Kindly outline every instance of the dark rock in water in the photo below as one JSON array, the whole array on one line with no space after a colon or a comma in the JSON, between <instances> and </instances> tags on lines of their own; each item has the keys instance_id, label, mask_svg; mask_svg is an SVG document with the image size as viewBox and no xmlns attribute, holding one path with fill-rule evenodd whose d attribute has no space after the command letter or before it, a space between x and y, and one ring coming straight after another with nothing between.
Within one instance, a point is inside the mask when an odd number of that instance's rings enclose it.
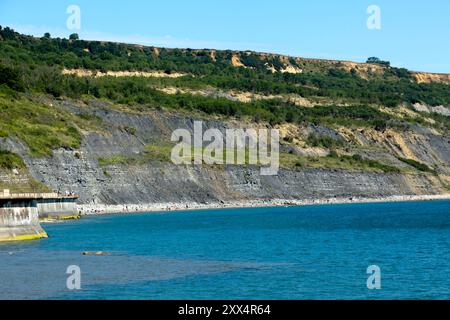
<instances>
[{"instance_id":1,"label":"dark rock in water","mask_svg":"<svg viewBox=\"0 0 450 320\"><path fill-rule=\"evenodd\" d=\"M83 255L98 255L96 256L105 255L109 255L112 253L110 252L97 251L95 252L86 251L81 254Z\"/></svg>"}]
</instances>

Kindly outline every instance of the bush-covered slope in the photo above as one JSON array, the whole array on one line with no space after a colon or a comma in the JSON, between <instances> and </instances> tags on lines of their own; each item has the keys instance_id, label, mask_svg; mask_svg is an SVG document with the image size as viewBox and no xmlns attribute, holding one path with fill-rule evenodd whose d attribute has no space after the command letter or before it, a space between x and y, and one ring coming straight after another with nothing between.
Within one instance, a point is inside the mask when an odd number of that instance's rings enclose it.
<instances>
[{"instance_id":1,"label":"bush-covered slope","mask_svg":"<svg viewBox=\"0 0 450 320\"><path fill-rule=\"evenodd\" d=\"M155 162L168 167L170 130L190 123L195 119L212 121L222 128L233 126L280 128L282 140L281 167L289 173L315 169L319 179L324 170L344 170L347 179L351 179L352 172L425 177L431 186L425 190L442 190L450 183L450 117L443 113L450 104L450 85L444 82L419 83L414 75L407 70L392 67L375 59L365 64L288 57L274 54L211 50L169 49L106 42L30 37L0 26L0 176L10 177L12 169L19 168L26 177L28 168L33 176L53 189L76 184L78 193L85 189L86 195L103 188L94 182L106 180L112 185L118 173L133 168L139 171ZM75 169L65 168L60 172L64 162L75 164ZM415 105L426 106L425 110L440 110L440 113L424 111ZM175 123L166 119L167 115L178 117ZM92 176L96 179L85 181L84 176ZM208 168L206 176L218 168ZM409 192L421 189L419 185L412 188ZM58 179L47 176L53 172Z\"/></svg>"}]
</instances>

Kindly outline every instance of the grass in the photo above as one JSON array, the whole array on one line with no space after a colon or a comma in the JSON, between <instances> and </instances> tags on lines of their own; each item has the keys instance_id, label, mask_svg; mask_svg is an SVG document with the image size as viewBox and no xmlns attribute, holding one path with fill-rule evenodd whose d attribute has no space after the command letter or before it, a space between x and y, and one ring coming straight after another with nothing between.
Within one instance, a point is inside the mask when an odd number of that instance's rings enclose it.
<instances>
[{"instance_id":1,"label":"grass","mask_svg":"<svg viewBox=\"0 0 450 320\"><path fill-rule=\"evenodd\" d=\"M0 93L0 137L15 137L22 141L29 147L30 155L35 157L48 156L52 155L52 150L59 148L77 149L80 147L82 137L79 129L91 130L100 128L102 124L100 118L87 114L76 115L58 107L41 103L26 99L22 96L8 98Z\"/></svg>"},{"instance_id":2,"label":"grass","mask_svg":"<svg viewBox=\"0 0 450 320\"><path fill-rule=\"evenodd\" d=\"M142 165L150 161L167 162L171 162L171 158L172 150L175 144L164 142L157 142L155 143L146 145L143 152L139 154L131 156L119 155L113 155L109 157L101 157L97 159L100 166L105 167L119 165ZM194 163L194 155L197 150L201 152L203 155L206 148L204 147L200 150L192 146L191 149L191 154L180 156L182 160L184 160L189 163ZM245 156L242 165L255 165L255 163L250 163L249 153L250 149L245 147ZM229 152L233 152L235 157L235 162L237 159L237 153L224 148L222 156L223 164L225 164ZM205 155L203 158L205 164L205 158L209 155ZM256 165L260 165L259 159ZM215 156L213 152L212 156Z\"/></svg>"},{"instance_id":3,"label":"grass","mask_svg":"<svg viewBox=\"0 0 450 320\"><path fill-rule=\"evenodd\" d=\"M326 157L304 157L286 153L280 153L280 166L285 168L292 169L317 168L330 169L339 169L351 171L379 172L390 173L399 173L402 171L399 168L387 165L375 160L365 159L358 155L350 156L339 156L334 153ZM116 155L106 158L98 158L99 164L103 167L114 165L142 165L150 161L171 162L171 152L174 145L165 143L157 143L145 146L145 151L141 154L130 157L122 155ZM238 165L255 165L259 166L263 165L259 162L256 164L249 162L249 148L245 149L245 159L244 163ZM193 164L195 148L191 148L192 154L184 159ZM224 162L229 151L224 148L223 156Z\"/></svg>"},{"instance_id":4,"label":"grass","mask_svg":"<svg viewBox=\"0 0 450 320\"><path fill-rule=\"evenodd\" d=\"M424 172L432 173L435 171L426 165L420 162L416 161L412 159L403 158L401 157L397 157L399 160L413 167L419 171Z\"/></svg>"},{"instance_id":5,"label":"grass","mask_svg":"<svg viewBox=\"0 0 450 320\"><path fill-rule=\"evenodd\" d=\"M166 143L159 143L146 145L143 152L139 154L131 156L119 155L113 155L109 157L101 157L97 159L100 166L105 167L109 166L132 165L141 165L146 163L152 160L163 162L169 162L171 157L171 150L173 145Z\"/></svg>"},{"instance_id":6,"label":"grass","mask_svg":"<svg viewBox=\"0 0 450 320\"><path fill-rule=\"evenodd\" d=\"M45 105L32 102L22 98L16 99L7 99L0 96L0 135L4 137L7 136L15 136L24 142L30 148L30 155L35 156L40 156L51 155L52 150L59 147L63 147L75 149L79 147L81 143L81 136L74 121L75 116L67 112Z\"/></svg>"},{"instance_id":7,"label":"grass","mask_svg":"<svg viewBox=\"0 0 450 320\"><path fill-rule=\"evenodd\" d=\"M36 180L29 174L25 164L21 158L17 154L4 150L0 150L0 170L10 171L14 169L18 170L18 177L12 174L13 173L9 174L10 177L9 182L5 181L0 181L0 190L4 189L8 189L12 192L18 193L33 192L48 192L50 191L48 187L42 183Z\"/></svg>"},{"instance_id":8,"label":"grass","mask_svg":"<svg viewBox=\"0 0 450 320\"><path fill-rule=\"evenodd\" d=\"M74 118L78 124L82 123L85 124L89 124L90 127L100 127L103 125L103 121L102 118L99 117L86 112L83 112L77 115L79 119Z\"/></svg>"},{"instance_id":9,"label":"grass","mask_svg":"<svg viewBox=\"0 0 450 320\"><path fill-rule=\"evenodd\" d=\"M329 136L323 135L310 134L308 137L306 142L311 146L314 147L323 147L329 149L335 147L341 147L344 145L344 141L341 139L333 139L333 138Z\"/></svg>"},{"instance_id":10,"label":"grass","mask_svg":"<svg viewBox=\"0 0 450 320\"><path fill-rule=\"evenodd\" d=\"M164 143L161 143L149 144L145 146L144 157L147 159L151 159L160 161L165 162L170 161L171 157L171 152L174 145L167 143L162 142Z\"/></svg>"},{"instance_id":11,"label":"grass","mask_svg":"<svg viewBox=\"0 0 450 320\"><path fill-rule=\"evenodd\" d=\"M11 170L14 169L21 169L25 168L25 165L22 159L17 155L11 152L4 150L0 150L0 168L5 169Z\"/></svg>"},{"instance_id":12,"label":"grass","mask_svg":"<svg viewBox=\"0 0 450 320\"><path fill-rule=\"evenodd\" d=\"M305 157L284 153L280 155L280 166L290 169L318 168L327 169L339 169L351 171L377 172L384 173L400 173L401 171L399 168L387 165L377 161L363 158L357 155L351 156L339 156L333 153L325 157Z\"/></svg>"},{"instance_id":13,"label":"grass","mask_svg":"<svg viewBox=\"0 0 450 320\"><path fill-rule=\"evenodd\" d=\"M36 180L28 174L26 174L27 179L25 183L23 180L18 180L17 184L16 182L11 183L7 183L4 181L0 181L0 190L7 189L8 189L13 193L44 193L52 191L44 184Z\"/></svg>"},{"instance_id":14,"label":"grass","mask_svg":"<svg viewBox=\"0 0 450 320\"><path fill-rule=\"evenodd\" d=\"M113 155L115 156L107 157L101 157L97 159L99 163L99 165L103 167L113 165L131 164L130 163L130 158L122 155Z\"/></svg>"}]
</instances>

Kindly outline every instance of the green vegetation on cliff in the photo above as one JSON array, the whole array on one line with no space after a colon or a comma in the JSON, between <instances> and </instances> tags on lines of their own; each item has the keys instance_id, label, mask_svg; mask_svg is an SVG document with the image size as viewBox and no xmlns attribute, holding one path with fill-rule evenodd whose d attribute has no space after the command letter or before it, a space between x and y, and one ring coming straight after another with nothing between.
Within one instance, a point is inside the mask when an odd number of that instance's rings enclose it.
<instances>
[{"instance_id":1,"label":"green vegetation on cliff","mask_svg":"<svg viewBox=\"0 0 450 320\"><path fill-rule=\"evenodd\" d=\"M373 172L395 173L399 173L402 171L396 167L384 164L375 160L366 159L358 155L348 156L346 155L340 156L331 151L330 155L323 157L310 157L298 156L291 154L281 154L280 161L282 167L298 169L311 168L334 169L339 169L356 171Z\"/></svg>"},{"instance_id":2,"label":"green vegetation on cliff","mask_svg":"<svg viewBox=\"0 0 450 320\"><path fill-rule=\"evenodd\" d=\"M233 66L232 58L235 53L230 51L215 51L199 50L163 49L106 42L60 39L53 39L46 36L39 38L22 35L8 28L0 28L0 86L9 91L8 96L17 95L18 92L51 94L56 97L66 96L71 98L90 97L126 104L139 111L144 111L148 108L166 108L178 110L197 111L210 115L219 115L227 117L248 117L255 121L266 121L273 125L287 122L299 124L310 123L328 125L373 127L379 129L390 127L403 127L405 123L424 123L423 120L404 117L400 120L373 107L375 105L394 107L401 103L423 102L432 105L450 105L450 91L447 84L420 84L399 69L384 66L384 74L375 74L365 79L352 69L348 71L337 64L332 66L319 62L302 63L292 58L286 62L272 56L265 56L253 53L241 53L240 57L246 68ZM226 97L202 96L187 93L169 94L158 91L157 87L197 88L223 90L236 90L269 96L265 99L248 102L233 101ZM62 68L107 71L164 71L168 74L182 72L188 75L177 78L119 77L103 77L63 75ZM47 153L55 146L76 146L78 139L74 128L66 128L65 138L56 139L51 129L43 139L29 144L38 146L34 153ZM326 101L313 108L299 107L288 99L281 99L277 96L294 94L305 99ZM436 128L448 132L450 126L448 117L433 116ZM281 71L287 64L306 71L301 73L273 72L266 67L270 65ZM33 133L43 132L42 127L28 128L23 130L38 130ZM55 127L61 127L57 120ZM61 136L60 128L56 137ZM31 135L21 135L26 138Z\"/></svg>"},{"instance_id":3,"label":"green vegetation on cliff","mask_svg":"<svg viewBox=\"0 0 450 320\"><path fill-rule=\"evenodd\" d=\"M281 70L285 63L270 56L264 56L253 53L244 53L239 56L246 67L235 68L232 64L233 51L214 51L214 55L208 50L172 49L164 49L107 42L61 39L54 39L46 37L38 38L22 35L7 27L0 29L0 62L10 68L2 70L13 75L12 80L5 80L0 75L0 81L20 90L23 86L27 89L43 91L56 95L73 95L86 94L101 95L102 85L91 79L77 79L72 76L61 76L62 68L77 69L86 69L104 71L141 71L162 70L168 73L181 72L193 75L182 79L173 80L184 85L207 85L223 89L232 89L269 94L293 93L306 97L328 97L332 99L341 99L361 103L377 103L388 106L394 106L402 102L414 103L419 101L432 105L450 105L450 93L446 84L420 84L412 80L409 73L389 66L385 66L384 74L364 79L354 72L335 66L323 66L319 68L320 72L307 72L308 68L300 64L294 59L289 59L289 64L296 68L300 66L307 69L302 73L274 72L270 71L267 66L271 65L277 70ZM121 89L124 83L117 83L117 89ZM320 62L307 62L319 66ZM114 80L108 86L115 85Z\"/></svg>"},{"instance_id":4,"label":"green vegetation on cliff","mask_svg":"<svg viewBox=\"0 0 450 320\"><path fill-rule=\"evenodd\" d=\"M403 162L404 162L420 171L425 172L433 172L433 170L426 165L415 160L411 159L401 158L403 157L398 157L399 160Z\"/></svg>"},{"instance_id":5,"label":"green vegetation on cliff","mask_svg":"<svg viewBox=\"0 0 450 320\"><path fill-rule=\"evenodd\" d=\"M417 102L433 106L450 104L450 86L444 83L418 83L408 70L391 67L389 63L372 57L362 69L350 68L344 63L283 57L267 54L212 50L168 49L104 42L79 40L76 36L69 39L52 39L49 35L39 38L19 34L8 28L0 28L0 138L14 138L28 147L32 156L49 156L56 148L79 149L84 131L103 131L102 118L89 111L78 113L50 102L55 100L91 101L104 102L110 106L121 106L129 112L141 114L160 109L224 120L248 121L271 126L291 124L297 128L310 126L325 127L336 132L341 128L370 131L373 135L382 134L388 129L405 132L419 126L430 128L445 136L450 130L450 118L444 115L416 113L410 105ZM315 167L396 173L402 171L385 161L372 160L354 155L337 155L334 150L346 151L351 136L334 139L326 134L308 133L296 140L308 146L331 152L329 156L298 156L287 153L282 153L282 165L288 168ZM169 144L156 143L144 146L144 151L138 155L116 155L97 159L102 168L112 165L138 165L148 161L168 161L171 148ZM157 72L159 77L133 76L105 76L107 71L126 71ZM429 173L433 171L426 164L398 158L398 164L406 163L417 171ZM11 169L19 164L13 155L0 153L0 166ZM140 135L136 129L121 123L121 130L132 136ZM66 71L88 71L79 75L63 73ZM235 98L241 93L249 95L248 99ZM400 105L408 111L400 114ZM292 136L288 142L294 144ZM286 72L288 67L295 71Z\"/></svg>"},{"instance_id":6,"label":"green vegetation on cliff","mask_svg":"<svg viewBox=\"0 0 450 320\"><path fill-rule=\"evenodd\" d=\"M22 159L17 155L11 152L4 150L0 150L0 168L7 169L18 169L26 167Z\"/></svg>"},{"instance_id":7,"label":"green vegetation on cliff","mask_svg":"<svg viewBox=\"0 0 450 320\"><path fill-rule=\"evenodd\" d=\"M81 140L81 136L74 122L74 116L68 112L60 110L48 105L37 103L24 99L12 99L0 98L0 137L6 137L11 136L16 137L23 141L29 148L32 155L50 155L52 150L59 147L72 148L76 149L80 146Z\"/></svg>"}]
</instances>

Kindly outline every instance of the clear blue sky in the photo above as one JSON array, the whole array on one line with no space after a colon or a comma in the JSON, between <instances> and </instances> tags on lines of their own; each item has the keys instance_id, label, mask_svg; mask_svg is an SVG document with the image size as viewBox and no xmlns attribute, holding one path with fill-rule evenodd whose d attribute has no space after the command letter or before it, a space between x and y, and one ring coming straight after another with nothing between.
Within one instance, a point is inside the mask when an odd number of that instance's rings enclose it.
<instances>
[{"instance_id":1,"label":"clear blue sky","mask_svg":"<svg viewBox=\"0 0 450 320\"><path fill-rule=\"evenodd\" d=\"M169 47L209 48L266 51L306 57L363 61L370 56L376 56L391 61L393 65L421 71L450 73L450 0L370 0L347 0L343 1L329 0L221 0L163 0L130 0L126 1L104 0L42 0L36 1L0 0L0 25L12 27L18 31L39 36L48 31L54 36L66 37L75 31L84 39L112 40L117 41ZM65 24L69 15L65 11L70 4L78 5L81 10L81 30L68 30ZM367 17L367 7L373 4L381 8L381 30L369 30L366 25Z\"/></svg>"}]
</instances>

